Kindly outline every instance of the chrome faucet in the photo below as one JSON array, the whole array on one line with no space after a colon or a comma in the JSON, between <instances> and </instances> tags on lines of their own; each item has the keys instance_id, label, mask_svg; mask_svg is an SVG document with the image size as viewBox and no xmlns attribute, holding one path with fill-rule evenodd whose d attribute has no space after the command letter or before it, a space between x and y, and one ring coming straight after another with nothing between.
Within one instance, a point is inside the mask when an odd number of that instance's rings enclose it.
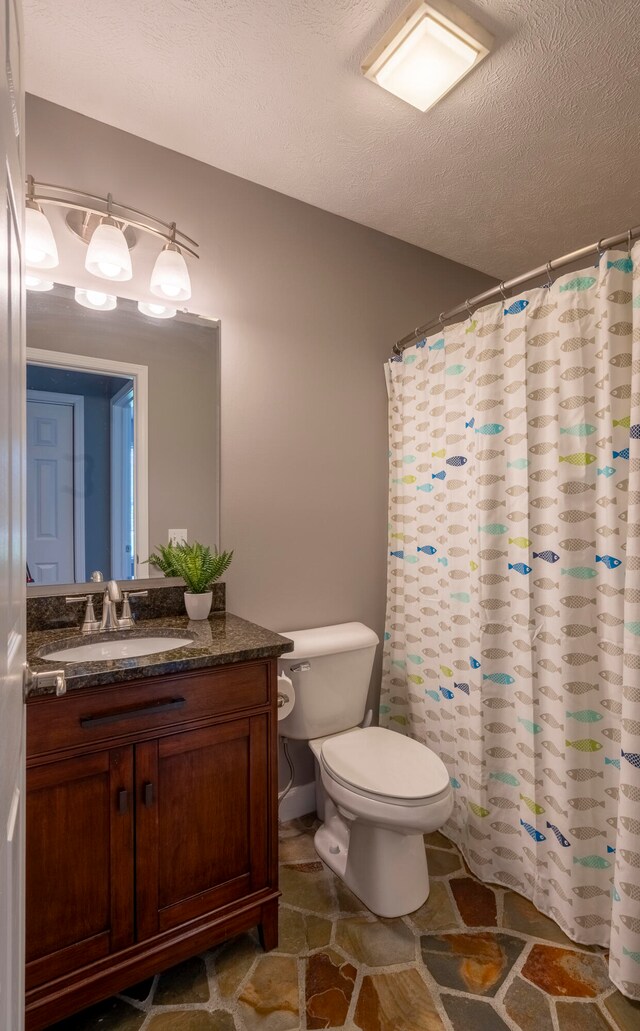
<instances>
[{"instance_id":1,"label":"chrome faucet","mask_svg":"<svg viewBox=\"0 0 640 1031\"><path fill-rule=\"evenodd\" d=\"M100 631L114 631L120 629L120 624L117 615L115 605L122 597L119 585L116 580L109 580L107 584L103 595L102 616L100 627Z\"/></svg>"},{"instance_id":2,"label":"chrome faucet","mask_svg":"<svg viewBox=\"0 0 640 1031\"><path fill-rule=\"evenodd\" d=\"M105 586L102 610L102 620L96 618L93 604L94 594L78 595L66 598L66 604L86 603L84 616L80 631L84 634L99 632L132 629L135 624L129 601L129 597L142 597L148 595L148 591L129 591L121 592L119 585L115 580L110 580ZM121 618L117 617L116 604L122 599L122 605ZM102 582L97 579L93 582Z\"/></svg>"}]
</instances>

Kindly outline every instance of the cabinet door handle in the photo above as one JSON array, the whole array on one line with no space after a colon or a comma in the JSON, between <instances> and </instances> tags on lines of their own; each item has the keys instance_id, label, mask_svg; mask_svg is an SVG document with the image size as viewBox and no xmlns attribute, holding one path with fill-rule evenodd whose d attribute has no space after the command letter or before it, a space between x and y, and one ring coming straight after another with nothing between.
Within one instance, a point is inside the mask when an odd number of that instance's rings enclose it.
<instances>
[{"instance_id":1,"label":"cabinet door handle","mask_svg":"<svg viewBox=\"0 0 640 1031\"><path fill-rule=\"evenodd\" d=\"M128 793L127 789L120 789L117 796L118 800L118 810L119 814L123 815L128 812Z\"/></svg>"},{"instance_id":2,"label":"cabinet door handle","mask_svg":"<svg viewBox=\"0 0 640 1031\"><path fill-rule=\"evenodd\" d=\"M138 708L121 710L97 716L80 717L80 725L84 729L148 715L153 715L167 711L182 708L186 703L184 698L179 698L159 700L148 705Z\"/></svg>"},{"instance_id":3,"label":"cabinet door handle","mask_svg":"<svg viewBox=\"0 0 640 1031\"><path fill-rule=\"evenodd\" d=\"M151 782L145 782L143 786L143 798L145 806L149 806L153 805L154 799L154 784Z\"/></svg>"}]
</instances>

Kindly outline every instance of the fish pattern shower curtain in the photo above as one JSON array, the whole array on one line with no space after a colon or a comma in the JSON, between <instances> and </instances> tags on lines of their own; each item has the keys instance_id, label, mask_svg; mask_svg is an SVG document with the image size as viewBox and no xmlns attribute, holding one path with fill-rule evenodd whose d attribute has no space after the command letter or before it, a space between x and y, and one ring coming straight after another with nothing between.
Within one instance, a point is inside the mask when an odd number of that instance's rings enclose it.
<instances>
[{"instance_id":1,"label":"fish pattern shower curtain","mask_svg":"<svg viewBox=\"0 0 640 1031\"><path fill-rule=\"evenodd\" d=\"M640 999L640 247L601 255L598 265L474 313L473 317L422 340L387 367L390 420L390 541L381 723L417 738L438 753L448 768L455 799L454 813L444 830L462 849L476 875L525 894L576 942L610 945L610 977L625 995Z\"/></svg>"}]
</instances>

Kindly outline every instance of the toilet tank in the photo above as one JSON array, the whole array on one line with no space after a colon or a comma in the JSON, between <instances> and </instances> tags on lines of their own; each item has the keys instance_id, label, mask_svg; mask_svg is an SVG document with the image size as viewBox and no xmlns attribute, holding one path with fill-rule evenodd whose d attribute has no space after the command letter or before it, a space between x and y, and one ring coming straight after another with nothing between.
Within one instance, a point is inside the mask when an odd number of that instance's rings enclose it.
<instances>
[{"instance_id":1,"label":"toilet tank","mask_svg":"<svg viewBox=\"0 0 640 1031\"><path fill-rule=\"evenodd\" d=\"M362 623L352 622L313 629L282 633L294 642L294 651L283 655L279 661L279 671L290 677L293 682L295 693L295 704L291 713L278 724L279 733L287 738L308 740L340 732L356 726L363 720L375 651L378 641L377 634Z\"/></svg>"}]
</instances>

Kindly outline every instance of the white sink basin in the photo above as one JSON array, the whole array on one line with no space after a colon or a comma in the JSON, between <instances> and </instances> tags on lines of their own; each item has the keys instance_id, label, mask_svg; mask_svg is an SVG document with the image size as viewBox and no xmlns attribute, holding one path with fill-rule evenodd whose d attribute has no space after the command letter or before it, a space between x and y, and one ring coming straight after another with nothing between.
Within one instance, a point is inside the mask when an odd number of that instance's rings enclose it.
<instances>
[{"instance_id":1,"label":"white sink basin","mask_svg":"<svg viewBox=\"0 0 640 1031\"><path fill-rule=\"evenodd\" d=\"M107 637L100 641L62 649L57 651L46 653L46 661L77 662L104 661L144 656L184 647L193 643L193 639L186 637L160 637L150 636L111 640Z\"/></svg>"}]
</instances>

